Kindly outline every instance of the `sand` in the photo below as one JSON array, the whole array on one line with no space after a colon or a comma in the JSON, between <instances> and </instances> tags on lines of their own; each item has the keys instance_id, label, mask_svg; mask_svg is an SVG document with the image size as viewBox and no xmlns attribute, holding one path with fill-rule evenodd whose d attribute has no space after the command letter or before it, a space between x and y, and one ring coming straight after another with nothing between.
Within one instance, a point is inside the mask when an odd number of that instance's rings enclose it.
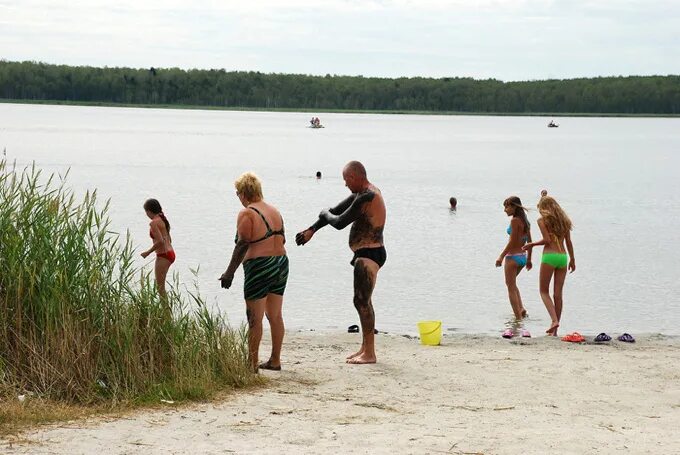
<instances>
[{"instance_id":1,"label":"sand","mask_svg":"<svg viewBox=\"0 0 680 455\"><path fill-rule=\"evenodd\" d=\"M168 404L167 410L147 411L116 420L95 418L88 421L49 425L23 434L24 443L0 442L2 453L86 454L99 453L115 454L336 453L563 454L680 453L680 340L658 336L641 337L635 345L616 342L607 345L573 344L546 337L506 340L494 337L465 335L446 337L438 347L421 346L417 339L387 334L378 335L378 363L374 365L346 365L343 358L358 346L359 334L303 332L286 334L282 372L263 372L271 381L266 388L229 395L224 401L176 407ZM268 353L266 339L261 352Z\"/></svg>"}]
</instances>

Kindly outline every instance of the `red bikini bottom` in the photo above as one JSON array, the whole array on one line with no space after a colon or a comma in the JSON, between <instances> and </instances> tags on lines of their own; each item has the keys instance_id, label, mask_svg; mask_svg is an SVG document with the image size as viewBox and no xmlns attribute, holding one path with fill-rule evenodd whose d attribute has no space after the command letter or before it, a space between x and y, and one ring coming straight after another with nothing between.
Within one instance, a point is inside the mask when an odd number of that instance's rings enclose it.
<instances>
[{"instance_id":1,"label":"red bikini bottom","mask_svg":"<svg viewBox=\"0 0 680 455\"><path fill-rule=\"evenodd\" d=\"M175 262L176 256L174 250L167 251L169 252L158 254L157 252L157 257L159 257L167 259L170 263L171 264Z\"/></svg>"}]
</instances>

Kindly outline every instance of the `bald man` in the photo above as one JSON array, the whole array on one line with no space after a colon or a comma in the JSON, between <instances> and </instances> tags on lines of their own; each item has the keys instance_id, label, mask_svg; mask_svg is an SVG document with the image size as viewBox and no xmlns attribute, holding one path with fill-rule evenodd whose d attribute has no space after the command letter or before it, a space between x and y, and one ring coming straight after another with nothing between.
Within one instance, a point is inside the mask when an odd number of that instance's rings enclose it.
<instances>
[{"instance_id":1,"label":"bald man","mask_svg":"<svg viewBox=\"0 0 680 455\"><path fill-rule=\"evenodd\" d=\"M380 268L384 265L387 257L383 242L383 231L386 219L386 209L380 190L368 181L365 168L359 161L352 161L345 165L342 174L346 186L352 194L333 208L322 210L314 224L296 235L296 244L303 245L310 241L316 231L329 224L340 231L351 224L349 239L349 246L354 255L350 263L354 268L354 304L360 319L362 330L362 345L358 352L348 356L346 362L353 364L368 364L377 362L374 339L375 317L372 302L372 295Z\"/></svg>"}]
</instances>

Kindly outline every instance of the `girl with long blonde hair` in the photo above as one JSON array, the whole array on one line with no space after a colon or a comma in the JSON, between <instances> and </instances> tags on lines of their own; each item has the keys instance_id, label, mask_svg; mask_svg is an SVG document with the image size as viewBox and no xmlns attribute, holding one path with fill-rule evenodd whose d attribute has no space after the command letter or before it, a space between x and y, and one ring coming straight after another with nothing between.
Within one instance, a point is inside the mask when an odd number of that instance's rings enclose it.
<instances>
[{"instance_id":1,"label":"girl with long blonde hair","mask_svg":"<svg viewBox=\"0 0 680 455\"><path fill-rule=\"evenodd\" d=\"M539 285L540 295L551 319L551 325L546 331L547 335L556 336L560 322L563 306L563 288L567 271L572 272L576 270L573 246L570 235L573 226L569 217L553 197L544 195L539 201L537 207L541 216L537 222L542 234L542 240L535 242L529 242L522 248L529 251L536 246L544 246L539 276ZM549 288L554 275L553 297L550 296Z\"/></svg>"}]
</instances>

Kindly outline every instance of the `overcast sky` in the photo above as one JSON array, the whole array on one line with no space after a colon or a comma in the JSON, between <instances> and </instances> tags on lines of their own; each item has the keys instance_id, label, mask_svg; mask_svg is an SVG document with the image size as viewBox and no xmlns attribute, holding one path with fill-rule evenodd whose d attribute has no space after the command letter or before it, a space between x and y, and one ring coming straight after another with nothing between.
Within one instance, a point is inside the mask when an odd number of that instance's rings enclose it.
<instances>
[{"instance_id":1,"label":"overcast sky","mask_svg":"<svg viewBox=\"0 0 680 455\"><path fill-rule=\"evenodd\" d=\"M32 60L73 65L146 67L215 68L283 73L332 74L392 77L405 76L443 77L448 76L518 80L624 75L680 74L680 0L459 0L251 0L245 1L219 0L115 0L0 0L0 60Z\"/></svg>"}]
</instances>

